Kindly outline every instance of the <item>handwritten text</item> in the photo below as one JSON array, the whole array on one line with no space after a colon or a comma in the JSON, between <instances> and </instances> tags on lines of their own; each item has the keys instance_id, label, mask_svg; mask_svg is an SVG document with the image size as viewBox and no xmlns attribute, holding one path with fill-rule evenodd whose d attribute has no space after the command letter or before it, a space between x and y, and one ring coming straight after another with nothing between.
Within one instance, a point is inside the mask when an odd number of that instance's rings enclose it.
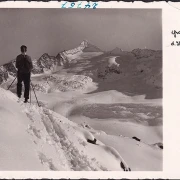
<instances>
[{"instance_id":1,"label":"handwritten text","mask_svg":"<svg viewBox=\"0 0 180 180\"><path fill-rule=\"evenodd\" d=\"M175 39L176 38L178 37L179 34L180 36L180 31L172 30L171 33ZM180 46L180 40L177 39L175 40L171 42L171 46Z\"/></svg>"},{"instance_id":2,"label":"handwritten text","mask_svg":"<svg viewBox=\"0 0 180 180\"><path fill-rule=\"evenodd\" d=\"M89 3L91 2L86 2L84 5L84 2L70 2L66 1L66 2L62 4L61 8L82 8L86 9L89 8L96 9L96 8L98 5L99 4L95 2Z\"/></svg>"},{"instance_id":3,"label":"handwritten text","mask_svg":"<svg viewBox=\"0 0 180 180\"><path fill-rule=\"evenodd\" d=\"M173 34L175 38L176 38L179 33L180 35L180 31L173 30L171 33Z\"/></svg>"}]
</instances>

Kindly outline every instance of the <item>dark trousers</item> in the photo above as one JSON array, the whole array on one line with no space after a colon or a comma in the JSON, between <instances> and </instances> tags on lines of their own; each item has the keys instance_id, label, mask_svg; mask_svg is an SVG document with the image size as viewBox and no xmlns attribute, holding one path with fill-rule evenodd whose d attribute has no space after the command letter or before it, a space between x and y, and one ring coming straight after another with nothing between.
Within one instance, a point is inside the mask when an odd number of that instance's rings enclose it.
<instances>
[{"instance_id":1,"label":"dark trousers","mask_svg":"<svg viewBox=\"0 0 180 180\"><path fill-rule=\"evenodd\" d=\"M30 82L30 73L24 73L18 72L17 75L17 96L20 97L21 97L22 91L22 81L24 84L24 89L25 87L24 96L25 99L29 99Z\"/></svg>"}]
</instances>

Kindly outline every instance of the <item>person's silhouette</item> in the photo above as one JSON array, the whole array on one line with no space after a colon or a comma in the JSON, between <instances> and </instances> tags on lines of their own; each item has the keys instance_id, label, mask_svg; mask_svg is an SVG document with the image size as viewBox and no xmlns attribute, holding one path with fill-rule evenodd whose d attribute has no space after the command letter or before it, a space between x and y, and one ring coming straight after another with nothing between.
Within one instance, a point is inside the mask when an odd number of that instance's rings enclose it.
<instances>
[{"instance_id":1,"label":"person's silhouette","mask_svg":"<svg viewBox=\"0 0 180 180\"><path fill-rule=\"evenodd\" d=\"M22 45L20 49L21 49L21 54L17 56L16 61L16 68L18 69L17 74L17 95L20 99L21 98L22 90L22 82L24 82L24 86L25 90L24 93L25 103L28 102L29 97L30 83L31 72L33 68L33 66L32 62L31 57L26 54L27 50L27 47L24 45Z\"/></svg>"}]
</instances>

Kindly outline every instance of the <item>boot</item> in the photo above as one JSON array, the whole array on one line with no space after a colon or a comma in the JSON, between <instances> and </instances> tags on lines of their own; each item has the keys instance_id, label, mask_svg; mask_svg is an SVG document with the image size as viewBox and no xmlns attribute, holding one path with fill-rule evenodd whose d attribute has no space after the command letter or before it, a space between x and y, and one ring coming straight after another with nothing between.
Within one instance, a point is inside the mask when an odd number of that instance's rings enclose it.
<instances>
[{"instance_id":1,"label":"boot","mask_svg":"<svg viewBox=\"0 0 180 180\"><path fill-rule=\"evenodd\" d=\"M25 98L24 103L28 103L28 99Z\"/></svg>"}]
</instances>

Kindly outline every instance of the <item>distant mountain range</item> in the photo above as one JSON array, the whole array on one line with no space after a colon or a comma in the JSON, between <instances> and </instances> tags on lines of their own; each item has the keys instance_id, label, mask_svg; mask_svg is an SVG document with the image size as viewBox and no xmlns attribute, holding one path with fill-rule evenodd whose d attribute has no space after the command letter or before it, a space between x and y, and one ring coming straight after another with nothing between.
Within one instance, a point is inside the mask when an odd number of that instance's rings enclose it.
<instances>
[{"instance_id":1,"label":"distant mountain range","mask_svg":"<svg viewBox=\"0 0 180 180\"><path fill-rule=\"evenodd\" d=\"M39 74L43 73L47 70L52 70L52 72L54 68L58 66L63 66L72 62L70 61L77 58L75 57L82 53L91 52L101 52L107 55L118 56L120 56L126 54L130 54L136 57L137 59L151 57L149 56L156 57L161 56L162 52L163 51L157 51L146 49L134 49L133 51L129 52L124 51L121 49L117 47L111 51L107 52L103 52L101 49L96 46L91 44L86 40L84 40L79 46L73 49L69 50L65 50L63 51L58 53L57 56L51 56L46 53L42 55L39 59L33 61L34 68L32 72L34 74ZM12 61L0 67L0 84L8 79L9 76L16 76L15 60Z\"/></svg>"}]
</instances>

